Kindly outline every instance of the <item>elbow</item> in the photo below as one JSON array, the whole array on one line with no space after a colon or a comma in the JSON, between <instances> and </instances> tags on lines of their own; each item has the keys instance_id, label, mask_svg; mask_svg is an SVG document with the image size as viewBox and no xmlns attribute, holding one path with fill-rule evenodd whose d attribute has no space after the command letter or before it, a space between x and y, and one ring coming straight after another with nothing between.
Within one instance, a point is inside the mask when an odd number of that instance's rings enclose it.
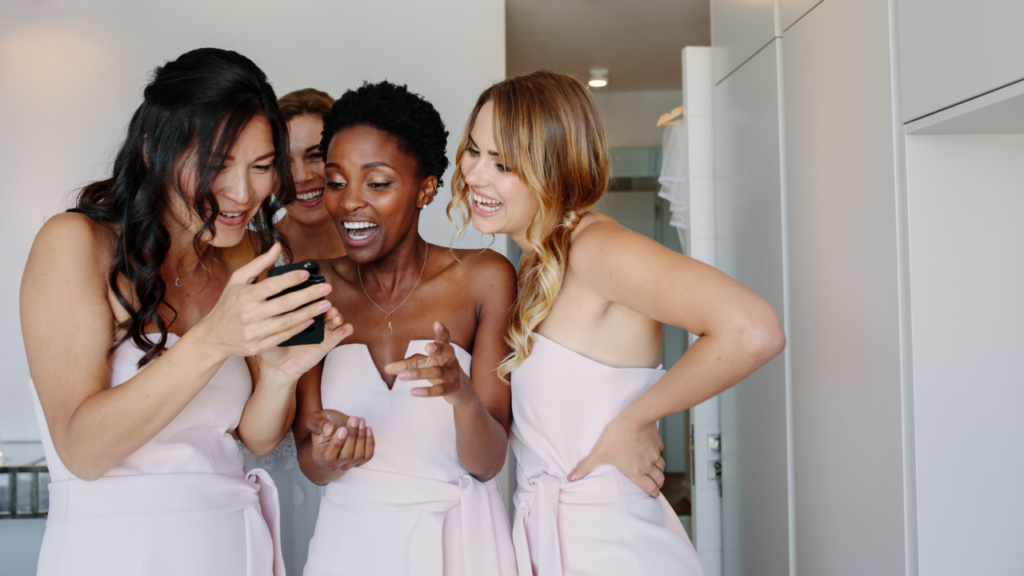
<instances>
[{"instance_id":1,"label":"elbow","mask_svg":"<svg viewBox=\"0 0 1024 576\"><path fill-rule=\"evenodd\" d=\"M758 365L763 365L781 353L785 348L787 340L784 330L777 316L772 309L770 316L763 321L750 326L744 331L745 346L751 358L755 360Z\"/></svg>"}]
</instances>

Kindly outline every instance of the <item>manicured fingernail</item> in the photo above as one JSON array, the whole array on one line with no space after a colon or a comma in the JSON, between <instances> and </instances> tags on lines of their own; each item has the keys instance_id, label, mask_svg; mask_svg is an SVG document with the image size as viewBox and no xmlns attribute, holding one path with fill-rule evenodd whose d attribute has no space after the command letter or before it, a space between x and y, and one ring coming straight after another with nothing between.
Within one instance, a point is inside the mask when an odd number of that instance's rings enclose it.
<instances>
[{"instance_id":1,"label":"manicured fingernail","mask_svg":"<svg viewBox=\"0 0 1024 576\"><path fill-rule=\"evenodd\" d=\"M401 371L397 376L398 379L405 380L409 379L411 375L409 371Z\"/></svg>"},{"instance_id":2,"label":"manicured fingernail","mask_svg":"<svg viewBox=\"0 0 1024 576\"><path fill-rule=\"evenodd\" d=\"M313 324L316 321L313 319L308 319L304 324L305 327L307 327Z\"/></svg>"},{"instance_id":3,"label":"manicured fingernail","mask_svg":"<svg viewBox=\"0 0 1024 576\"><path fill-rule=\"evenodd\" d=\"M567 479L570 481L574 481L576 478L576 472L574 471L567 476Z\"/></svg>"},{"instance_id":4,"label":"manicured fingernail","mask_svg":"<svg viewBox=\"0 0 1024 576\"><path fill-rule=\"evenodd\" d=\"M411 391L412 396L422 396L423 394L423 390L416 388Z\"/></svg>"},{"instance_id":5,"label":"manicured fingernail","mask_svg":"<svg viewBox=\"0 0 1024 576\"><path fill-rule=\"evenodd\" d=\"M304 281L308 279L310 275L311 274L307 271L304 270L300 271L300 277L302 281Z\"/></svg>"},{"instance_id":6,"label":"manicured fingernail","mask_svg":"<svg viewBox=\"0 0 1024 576\"><path fill-rule=\"evenodd\" d=\"M330 423L325 423L322 429L322 435L327 436L331 435L332 431L332 427Z\"/></svg>"},{"instance_id":7,"label":"manicured fingernail","mask_svg":"<svg viewBox=\"0 0 1024 576\"><path fill-rule=\"evenodd\" d=\"M326 294L330 292L332 287L328 284L321 284L319 287L319 292L322 294Z\"/></svg>"},{"instance_id":8,"label":"manicured fingernail","mask_svg":"<svg viewBox=\"0 0 1024 576\"><path fill-rule=\"evenodd\" d=\"M367 427L366 431L366 435L369 436L373 436L372 429L369 427Z\"/></svg>"},{"instance_id":9,"label":"manicured fingernail","mask_svg":"<svg viewBox=\"0 0 1024 576\"><path fill-rule=\"evenodd\" d=\"M347 428L343 427L338 431L337 436L338 439L344 439L348 436L348 432Z\"/></svg>"},{"instance_id":10,"label":"manicured fingernail","mask_svg":"<svg viewBox=\"0 0 1024 576\"><path fill-rule=\"evenodd\" d=\"M365 420L361 419L360 418L359 425L359 429L361 430L365 429Z\"/></svg>"},{"instance_id":11,"label":"manicured fingernail","mask_svg":"<svg viewBox=\"0 0 1024 576\"><path fill-rule=\"evenodd\" d=\"M319 310L324 312L328 310L332 307L331 303L327 301L323 301L319 306Z\"/></svg>"}]
</instances>

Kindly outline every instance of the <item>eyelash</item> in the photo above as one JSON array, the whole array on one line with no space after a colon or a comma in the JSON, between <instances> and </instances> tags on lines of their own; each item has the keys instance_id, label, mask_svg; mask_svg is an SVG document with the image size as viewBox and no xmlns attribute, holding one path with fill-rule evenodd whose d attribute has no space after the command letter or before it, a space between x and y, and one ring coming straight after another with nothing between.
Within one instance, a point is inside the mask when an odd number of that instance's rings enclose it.
<instances>
[{"instance_id":1,"label":"eyelash","mask_svg":"<svg viewBox=\"0 0 1024 576\"><path fill-rule=\"evenodd\" d=\"M335 190L339 190L345 186L347 182L342 182L330 181L326 183L327 187Z\"/></svg>"},{"instance_id":2,"label":"eyelash","mask_svg":"<svg viewBox=\"0 0 1024 576\"><path fill-rule=\"evenodd\" d=\"M258 166L254 166L254 168L261 172L266 172L270 170L271 166L269 165L256 165Z\"/></svg>"},{"instance_id":3,"label":"eyelash","mask_svg":"<svg viewBox=\"0 0 1024 576\"><path fill-rule=\"evenodd\" d=\"M321 152L315 152L310 155L310 159L313 160L322 160L324 156Z\"/></svg>"},{"instance_id":4,"label":"eyelash","mask_svg":"<svg viewBox=\"0 0 1024 576\"><path fill-rule=\"evenodd\" d=\"M479 156L479 151L471 146L467 146L466 151L474 158ZM499 172L504 173L510 172L509 168L503 164L499 163L495 165Z\"/></svg>"},{"instance_id":5,"label":"eyelash","mask_svg":"<svg viewBox=\"0 0 1024 576\"><path fill-rule=\"evenodd\" d=\"M379 190L390 186L393 182L372 182L368 184L371 188Z\"/></svg>"}]
</instances>

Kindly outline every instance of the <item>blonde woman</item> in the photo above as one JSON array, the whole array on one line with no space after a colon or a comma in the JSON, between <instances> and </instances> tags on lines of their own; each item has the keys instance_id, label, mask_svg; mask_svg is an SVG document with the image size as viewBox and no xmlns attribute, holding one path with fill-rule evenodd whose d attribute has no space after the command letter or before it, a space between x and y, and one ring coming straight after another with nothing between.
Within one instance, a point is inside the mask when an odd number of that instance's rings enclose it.
<instances>
[{"instance_id":1,"label":"blonde woman","mask_svg":"<svg viewBox=\"0 0 1024 576\"><path fill-rule=\"evenodd\" d=\"M685 257L624 228L610 218L590 211L606 189L608 167L603 125L588 89L573 77L542 71L500 82L484 92L477 101L458 150L451 205L483 233L507 233L523 250L518 279L519 291L505 336L513 351L498 368L500 376L510 376L513 398L512 446L519 463L513 536L520 575L604 574L631 575L700 575L704 569L673 511L658 491L664 480L661 444L655 423L663 417L695 405L739 382L782 350L786 342L776 312L759 297L717 270ZM668 373L659 367L662 322L679 326L701 337Z\"/></svg>"}]
</instances>

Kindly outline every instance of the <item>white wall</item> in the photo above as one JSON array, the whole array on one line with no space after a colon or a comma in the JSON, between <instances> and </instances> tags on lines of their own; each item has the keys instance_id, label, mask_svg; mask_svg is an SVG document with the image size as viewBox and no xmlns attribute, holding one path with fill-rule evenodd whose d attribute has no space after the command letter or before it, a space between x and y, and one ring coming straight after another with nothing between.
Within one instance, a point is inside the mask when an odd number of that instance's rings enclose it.
<instances>
[{"instance_id":1,"label":"white wall","mask_svg":"<svg viewBox=\"0 0 1024 576\"><path fill-rule=\"evenodd\" d=\"M234 49L253 59L268 75L279 95L311 85L336 95L365 81L390 80L407 84L436 105L450 132L448 151L451 158L466 119L480 91L505 77L504 2L500 0L380 0L376 2L307 0L284 3L270 0L164 1L133 2L52 0L45 2L0 3L0 172L5 176L0 184L5 206L0 213L0 269L6 270L0 289L0 436L6 440L38 438L27 391L28 370L24 355L18 313L18 292L21 275L33 237L46 218L68 207L73 190L109 174L109 164L152 68L192 48L207 46ZM453 229L444 215L450 172L445 176L446 188L424 213L420 227L427 240L448 245ZM460 246L489 244L472 230ZM505 242L499 239L493 247L504 253Z\"/></svg>"},{"instance_id":2,"label":"white wall","mask_svg":"<svg viewBox=\"0 0 1024 576\"><path fill-rule=\"evenodd\" d=\"M593 91L592 93L605 125L607 134L607 144L609 148L662 147L663 128L655 126L659 117L682 104L682 91L643 91L609 92Z\"/></svg>"}]
</instances>

